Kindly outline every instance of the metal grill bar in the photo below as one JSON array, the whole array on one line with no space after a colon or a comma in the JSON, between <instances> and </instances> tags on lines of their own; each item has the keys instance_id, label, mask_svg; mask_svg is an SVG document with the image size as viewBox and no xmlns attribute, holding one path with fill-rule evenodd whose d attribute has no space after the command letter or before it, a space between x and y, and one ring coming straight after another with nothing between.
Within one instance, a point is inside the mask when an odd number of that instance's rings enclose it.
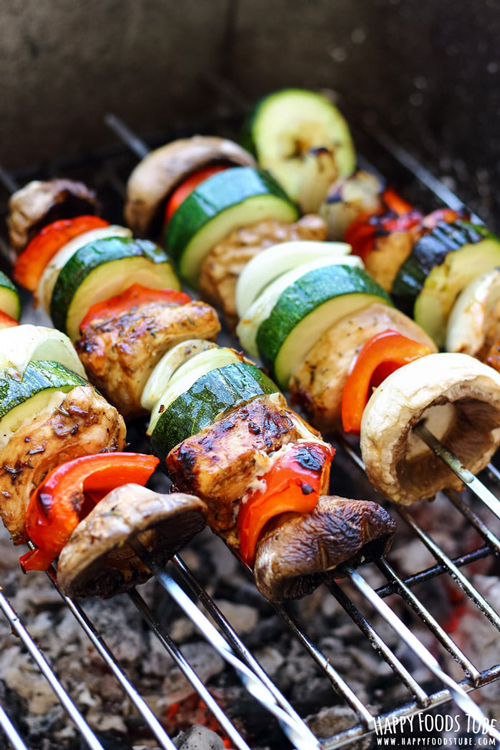
<instances>
[{"instance_id":1,"label":"metal grill bar","mask_svg":"<svg viewBox=\"0 0 500 750\"><path fill-rule=\"evenodd\" d=\"M24 645L53 690L61 704L68 714L78 729L86 743L91 750L105 750L61 684L43 655L5 596L0 589L0 608L8 620L11 626L22 641Z\"/></svg>"},{"instance_id":2,"label":"metal grill bar","mask_svg":"<svg viewBox=\"0 0 500 750\"><path fill-rule=\"evenodd\" d=\"M380 654L399 678L410 690L421 707L424 708L429 705L429 697L425 690L420 686L377 632L373 626L369 623L349 597L345 593L336 582L332 582L327 585L329 590L335 597L351 618L368 639L376 652Z\"/></svg>"},{"instance_id":3,"label":"metal grill bar","mask_svg":"<svg viewBox=\"0 0 500 750\"><path fill-rule=\"evenodd\" d=\"M477 685L480 678L480 672L465 655L462 651L435 619L421 603L418 599L404 583L391 566L386 560L380 560L377 564L379 568L385 575L390 580L394 583L404 601L408 603L415 612L462 668L474 685Z\"/></svg>"},{"instance_id":4,"label":"metal grill bar","mask_svg":"<svg viewBox=\"0 0 500 750\"><path fill-rule=\"evenodd\" d=\"M464 712L472 717L482 726L485 721L485 717L482 711L469 697L462 687L455 682L441 667L438 662L413 633L404 625L400 619L366 582L359 572L346 566L346 570L351 581L362 594L393 628L398 635L428 668L448 689L454 701ZM490 724L485 730L500 743L500 733Z\"/></svg>"},{"instance_id":5,"label":"metal grill bar","mask_svg":"<svg viewBox=\"0 0 500 750\"><path fill-rule=\"evenodd\" d=\"M0 704L0 726L14 749L15 750L27 750L27 748L5 711Z\"/></svg>"},{"instance_id":6,"label":"metal grill bar","mask_svg":"<svg viewBox=\"0 0 500 750\"><path fill-rule=\"evenodd\" d=\"M436 564L416 574L404 578L403 581L407 587L411 588L420 584L424 583L448 572L442 565ZM490 556L491 551L488 547L484 546L472 552L460 557L453 559L454 564L458 567L462 567L478 560ZM376 588L376 592L383 598L398 591L393 584L389 583Z\"/></svg>"},{"instance_id":7,"label":"metal grill bar","mask_svg":"<svg viewBox=\"0 0 500 750\"><path fill-rule=\"evenodd\" d=\"M500 541L496 535L491 532L486 525L471 509L464 501L462 497L457 493L451 490L445 493L447 498L454 504L457 509L486 541L490 549L496 554L500 554Z\"/></svg>"},{"instance_id":8,"label":"metal grill bar","mask_svg":"<svg viewBox=\"0 0 500 750\"><path fill-rule=\"evenodd\" d=\"M57 576L54 566L51 566L47 572L49 578L61 597L100 655L119 683L148 725L162 748L166 750L175 750L175 747L158 720L142 697L128 679L119 666L115 657L94 625L79 605L69 597L62 593L57 584ZM30 547L35 548L30 542Z\"/></svg>"},{"instance_id":9,"label":"metal grill bar","mask_svg":"<svg viewBox=\"0 0 500 750\"><path fill-rule=\"evenodd\" d=\"M129 592L129 597L137 608L152 631L166 650L172 657L187 679L217 720L230 739L239 750L249 750L249 747L210 693L175 643L156 620L152 612L140 594L135 589Z\"/></svg>"},{"instance_id":10,"label":"metal grill bar","mask_svg":"<svg viewBox=\"0 0 500 750\"><path fill-rule=\"evenodd\" d=\"M146 549L136 537L128 542L133 550L156 577L164 588L226 662L232 666L246 690L277 718L284 733L298 750L318 748L318 741L301 721L298 722L283 709L278 704L272 693L253 671L248 668L234 653L229 644L174 579L158 566Z\"/></svg>"},{"instance_id":11,"label":"metal grill bar","mask_svg":"<svg viewBox=\"0 0 500 750\"><path fill-rule=\"evenodd\" d=\"M280 692L250 651L245 646L232 626L215 603L199 583L178 554L172 560L173 564L196 597L219 628L230 645L245 663L259 678L273 695L277 703L297 721L304 723L291 705Z\"/></svg>"}]
</instances>

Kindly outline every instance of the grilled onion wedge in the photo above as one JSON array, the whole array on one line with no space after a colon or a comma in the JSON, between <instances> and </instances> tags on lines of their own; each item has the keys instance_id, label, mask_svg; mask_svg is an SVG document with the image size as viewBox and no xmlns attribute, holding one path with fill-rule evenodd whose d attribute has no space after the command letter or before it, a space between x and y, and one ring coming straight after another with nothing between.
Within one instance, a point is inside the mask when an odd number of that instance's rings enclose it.
<instances>
[{"instance_id":1,"label":"grilled onion wedge","mask_svg":"<svg viewBox=\"0 0 500 750\"><path fill-rule=\"evenodd\" d=\"M66 595L82 597L95 596L105 599L122 592L149 579L151 572L127 543L131 539L137 538L157 563L163 565L205 527L206 504L197 497L182 493L160 494L137 484L126 484L112 491L79 523L59 557L58 566L58 583Z\"/></svg>"},{"instance_id":2,"label":"grilled onion wedge","mask_svg":"<svg viewBox=\"0 0 500 750\"><path fill-rule=\"evenodd\" d=\"M500 444L500 375L494 370L466 354L455 353L429 354L403 367L387 378L373 393L364 411L361 427L361 452L370 481L385 496L399 504L410 505L421 499L427 498L446 488L462 489L461 482L415 433L413 428L421 422L474 474L484 468Z\"/></svg>"}]
</instances>

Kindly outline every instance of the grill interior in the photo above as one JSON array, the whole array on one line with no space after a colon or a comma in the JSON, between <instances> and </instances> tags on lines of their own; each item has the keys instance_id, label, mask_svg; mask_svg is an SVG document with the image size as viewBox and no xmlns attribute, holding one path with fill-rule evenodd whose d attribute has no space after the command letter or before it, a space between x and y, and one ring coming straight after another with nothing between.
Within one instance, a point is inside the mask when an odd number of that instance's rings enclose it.
<instances>
[{"instance_id":1,"label":"grill interior","mask_svg":"<svg viewBox=\"0 0 500 750\"><path fill-rule=\"evenodd\" d=\"M353 710L353 725L329 737L316 739L289 701L268 676L181 555L176 557L159 576L166 591L164 595L177 603L210 644L216 648L257 701L271 714L269 722L279 721L283 737L273 747L321 748L325 750L352 745L374 734L376 717L384 722L436 707L450 700L450 692L411 667L402 655L399 640L394 647L374 626L373 610L362 600L350 582L341 580L329 586L329 593L369 641L380 660L388 663L399 681L398 697L388 711L382 700L378 706L360 699L334 661L320 650L296 606L273 606L279 618L331 685L342 704ZM471 582L474 563L490 559L489 569L497 575L500 538L493 514L484 511L468 491L445 494L450 515L459 514L476 533L480 543L456 556L449 556L422 520L421 503L416 509L392 508L399 525L393 552L380 564L361 567L362 576L374 584L379 595L407 611L407 622L418 620L428 632L433 651L442 663L447 653L458 666L458 681L467 693L500 679L500 663L476 665L464 645L455 641L430 610L422 593L431 580L444 576L469 599L478 617L500 631L500 617L492 602ZM23 168L3 177L4 189L2 213L5 217L8 190L33 178L45 179L57 175L84 180L98 191L105 218L120 223L125 180L136 161L124 145L114 144L83 156ZM384 134L373 128L367 131L354 127L354 136L364 155L360 160L372 163L410 199L430 210L444 202L454 207L461 202ZM158 623L152 609L137 590L128 595L160 643L187 678L233 746L242 750L249 747L240 726L229 717L230 711L220 706L189 664L163 624ZM146 724L159 747L171 750L175 745L106 644L106 634L94 625L80 605L61 594L67 607ZM30 623L20 621L0 587L0 606L5 620L0 625L12 628L40 669L79 731L83 744L95 749L106 747L78 710L78 696L69 696L43 655L43 645L29 635ZM245 99L218 81L210 83L223 95L205 121L181 126L148 139L152 147L181 136L201 132L235 136ZM375 495L366 480L359 455L347 441L334 439L337 450L332 480L336 493L369 498ZM407 546L417 539L432 557L433 563L408 575L397 573L403 527ZM13 748L25 748L21 734L0 704L0 727ZM484 474L484 482L500 496L500 473L492 464ZM41 322L41 315L29 308L24 320ZM203 618L203 612L210 617L216 628ZM48 575L56 587L54 569ZM102 605L112 608L112 601Z\"/></svg>"}]
</instances>

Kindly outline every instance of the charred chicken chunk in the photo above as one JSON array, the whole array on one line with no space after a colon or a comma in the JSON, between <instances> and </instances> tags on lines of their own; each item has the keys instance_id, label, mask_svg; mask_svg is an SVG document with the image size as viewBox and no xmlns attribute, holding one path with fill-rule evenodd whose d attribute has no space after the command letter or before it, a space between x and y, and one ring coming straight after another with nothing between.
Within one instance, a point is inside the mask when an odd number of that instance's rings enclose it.
<instances>
[{"instance_id":1,"label":"charred chicken chunk","mask_svg":"<svg viewBox=\"0 0 500 750\"><path fill-rule=\"evenodd\" d=\"M40 414L17 430L4 448L0 452L0 514L15 544L26 542L25 520L27 506L32 492L43 480L48 472L60 464L80 456L102 452L122 450L125 445L126 431L123 419L114 408L109 404L90 386L80 386L73 389L57 407Z\"/></svg>"},{"instance_id":2,"label":"charred chicken chunk","mask_svg":"<svg viewBox=\"0 0 500 750\"><path fill-rule=\"evenodd\" d=\"M266 248L279 243L298 240L321 241L326 240L326 226L323 220L315 215L306 215L296 222L288 224L274 220L267 220L236 230L211 250L203 264L200 279L200 292L202 297L224 312L227 322L231 329L235 328L238 322L236 307L236 284L243 269L250 260Z\"/></svg>"},{"instance_id":3,"label":"charred chicken chunk","mask_svg":"<svg viewBox=\"0 0 500 750\"><path fill-rule=\"evenodd\" d=\"M66 179L56 179L48 181L33 181L13 194L9 202L9 215L8 222L10 242L16 256L20 254L35 235L45 226L54 221L64 218L71 218L84 214L95 214L97 210L97 203L95 193L89 189L82 183Z\"/></svg>"},{"instance_id":4,"label":"charred chicken chunk","mask_svg":"<svg viewBox=\"0 0 500 750\"><path fill-rule=\"evenodd\" d=\"M423 232L422 227L416 227L408 231L397 231L381 235L376 238L374 246L365 260L366 269L386 291L391 292L393 283L401 266L411 253L413 247Z\"/></svg>"},{"instance_id":5,"label":"charred chicken chunk","mask_svg":"<svg viewBox=\"0 0 500 750\"><path fill-rule=\"evenodd\" d=\"M377 302L363 309L343 318L326 332L309 352L305 360L292 376L290 383L292 402L302 406L315 426L322 431L331 431L340 426L342 395L354 358L366 342L375 335L389 329L395 330L407 337L426 344L433 353L437 351L435 344L420 327L404 314L392 307Z\"/></svg>"},{"instance_id":6,"label":"charred chicken chunk","mask_svg":"<svg viewBox=\"0 0 500 750\"><path fill-rule=\"evenodd\" d=\"M98 596L102 598L109 598L149 579L151 572L135 553L128 543L136 537L157 564L163 565L204 528L206 505L196 497L180 493L160 494L137 484L126 484L112 491L79 523L61 553L58 563L58 581L63 591L70 596Z\"/></svg>"},{"instance_id":7,"label":"charred chicken chunk","mask_svg":"<svg viewBox=\"0 0 500 750\"><path fill-rule=\"evenodd\" d=\"M187 339L198 338L214 340L221 327L214 309L203 302L192 301L186 304L166 306L158 303L139 304L115 317L94 320L75 344L90 379L119 410L126 419L144 413L140 401L145 384L155 366L167 350Z\"/></svg>"},{"instance_id":8,"label":"charred chicken chunk","mask_svg":"<svg viewBox=\"0 0 500 750\"><path fill-rule=\"evenodd\" d=\"M390 547L396 526L387 512L377 503L367 501L347 499L335 496L321 496L314 510L306 514L289 513L278 516L269 523L260 541L254 568L256 583L260 591L270 600L279 602L288 599L299 598L310 593L327 579L339 576L338 566L344 563L355 565L362 560L371 561L384 555Z\"/></svg>"},{"instance_id":9,"label":"charred chicken chunk","mask_svg":"<svg viewBox=\"0 0 500 750\"><path fill-rule=\"evenodd\" d=\"M299 440L308 429L311 436L318 434L287 407L284 397L280 393L256 398L244 405L235 409L227 416L176 446L168 455L166 460L168 471L177 489L191 492L201 497L209 506L208 521L211 527L231 545L238 547L236 524L238 505L250 484L266 461L268 455L278 450L284 445Z\"/></svg>"},{"instance_id":10,"label":"charred chicken chunk","mask_svg":"<svg viewBox=\"0 0 500 750\"><path fill-rule=\"evenodd\" d=\"M204 167L214 163L255 167L256 163L252 156L237 144L229 140L211 136L195 136L191 138L177 140L153 151L144 158L131 174L127 186L127 201L125 209L125 218L127 223L138 236L156 235L160 230L163 217L161 209L169 195L187 176Z\"/></svg>"},{"instance_id":11,"label":"charred chicken chunk","mask_svg":"<svg viewBox=\"0 0 500 750\"><path fill-rule=\"evenodd\" d=\"M464 466L474 474L484 468L500 444L500 375L494 370L468 355L457 354L431 354L404 366L388 377L373 393L364 411L361 427L361 451L370 481L383 495L400 504L407 505L431 496L445 488L462 489L461 481L431 450L414 431L415 426L421 423L458 457Z\"/></svg>"}]
</instances>

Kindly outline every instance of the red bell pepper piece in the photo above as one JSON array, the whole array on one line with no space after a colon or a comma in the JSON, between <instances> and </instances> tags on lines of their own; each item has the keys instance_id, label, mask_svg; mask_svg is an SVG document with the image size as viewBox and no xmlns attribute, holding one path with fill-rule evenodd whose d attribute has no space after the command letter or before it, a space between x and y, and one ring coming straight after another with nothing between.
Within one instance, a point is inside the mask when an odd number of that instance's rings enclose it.
<instances>
[{"instance_id":1,"label":"red bell pepper piece","mask_svg":"<svg viewBox=\"0 0 500 750\"><path fill-rule=\"evenodd\" d=\"M16 326L20 323L4 312L0 310L0 330Z\"/></svg>"},{"instance_id":2,"label":"red bell pepper piece","mask_svg":"<svg viewBox=\"0 0 500 750\"><path fill-rule=\"evenodd\" d=\"M276 461L262 479L265 483L265 488L254 490L240 507L238 517L238 527L240 547L240 555L246 564L252 565L255 557L255 550L261 531L270 519L284 512L306 513L314 509L324 486L328 482L330 466L336 451L329 444L302 441L293 444Z\"/></svg>"},{"instance_id":3,"label":"red bell pepper piece","mask_svg":"<svg viewBox=\"0 0 500 750\"><path fill-rule=\"evenodd\" d=\"M181 204L193 191L199 184L218 172L228 169L231 165L220 165L211 165L203 168L188 176L172 193L167 203L165 212L164 225L166 225L174 213Z\"/></svg>"},{"instance_id":4,"label":"red bell pepper piece","mask_svg":"<svg viewBox=\"0 0 500 750\"><path fill-rule=\"evenodd\" d=\"M59 220L52 223L43 228L31 241L19 256L13 271L14 279L23 286L32 292L36 291L43 272L50 261L61 248L76 236L95 229L110 226L108 222L96 216L84 215L75 218Z\"/></svg>"},{"instance_id":5,"label":"red bell pepper piece","mask_svg":"<svg viewBox=\"0 0 500 750\"><path fill-rule=\"evenodd\" d=\"M51 471L31 496L26 513L26 527L29 538L38 548L27 553L19 559L23 573L32 570L46 570L61 551L81 519L88 515L95 503L113 489L130 482L145 485L159 462L155 456L132 453L121 453L117 452L83 456L60 465Z\"/></svg>"},{"instance_id":6,"label":"red bell pepper piece","mask_svg":"<svg viewBox=\"0 0 500 750\"><path fill-rule=\"evenodd\" d=\"M387 211L396 215L399 216L412 212L414 210L412 206L399 195L396 191L391 188L386 188L383 192L381 198L383 203L386 207Z\"/></svg>"},{"instance_id":7,"label":"red bell pepper piece","mask_svg":"<svg viewBox=\"0 0 500 750\"><path fill-rule=\"evenodd\" d=\"M161 289L151 289L138 284L134 284L123 292L104 301L96 303L90 307L86 315L80 325L80 330L83 331L90 326L94 320L112 318L141 304L145 304L158 302L163 306L183 305L189 303L192 299L186 294L177 290Z\"/></svg>"},{"instance_id":8,"label":"red bell pepper piece","mask_svg":"<svg viewBox=\"0 0 500 750\"><path fill-rule=\"evenodd\" d=\"M359 434L363 412L371 395L372 389L379 386L390 374L406 364L430 353L429 347L424 344L409 338L393 330L388 329L374 336L363 346L354 362L353 367L344 386L342 398L342 421L344 432Z\"/></svg>"}]
</instances>

